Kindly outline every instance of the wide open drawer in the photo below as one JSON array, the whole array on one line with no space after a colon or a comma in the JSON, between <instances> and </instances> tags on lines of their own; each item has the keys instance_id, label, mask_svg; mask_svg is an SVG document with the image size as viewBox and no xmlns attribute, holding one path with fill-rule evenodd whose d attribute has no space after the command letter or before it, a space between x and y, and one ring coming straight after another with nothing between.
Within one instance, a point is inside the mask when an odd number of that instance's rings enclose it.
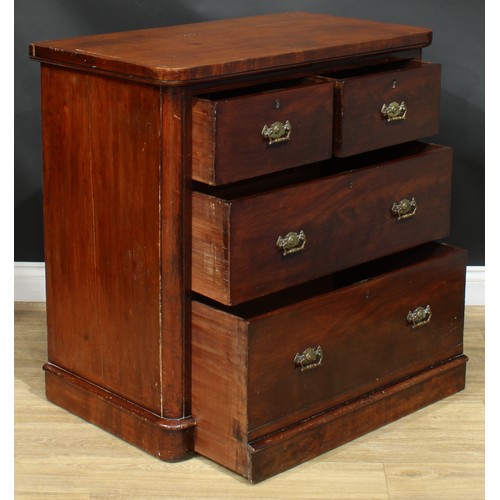
<instances>
[{"instance_id":1,"label":"wide open drawer","mask_svg":"<svg viewBox=\"0 0 500 500\"><path fill-rule=\"evenodd\" d=\"M193 192L192 225L192 290L225 304L238 304L318 277L426 242L448 236L449 227L452 150L446 147L416 143L408 147L391 149L351 161L339 160L324 165L310 166L289 185L263 191L260 183L256 193L249 186L213 189L209 192ZM346 170L338 174L322 175L317 171L331 172L339 168Z\"/></svg>"},{"instance_id":2,"label":"wide open drawer","mask_svg":"<svg viewBox=\"0 0 500 500\"><path fill-rule=\"evenodd\" d=\"M304 419L336 405L398 381L430 366L462 353L464 297L466 252L449 246L430 243L398 254L235 307L224 307L193 300L192 333L193 355L193 414L207 440L217 438L210 433L225 432L242 441L254 439Z\"/></svg>"}]
</instances>

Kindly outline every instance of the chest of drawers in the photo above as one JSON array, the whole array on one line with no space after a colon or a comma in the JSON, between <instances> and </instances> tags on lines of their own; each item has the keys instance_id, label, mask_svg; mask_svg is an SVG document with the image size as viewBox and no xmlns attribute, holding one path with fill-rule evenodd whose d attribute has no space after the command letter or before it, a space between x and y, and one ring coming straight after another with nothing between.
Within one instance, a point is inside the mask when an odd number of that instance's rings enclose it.
<instances>
[{"instance_id":1,"label":"chest of drawers","mask_svg":"<svg viewBox=\"0 0 500 500\"><path fill-rule=\"evenodd\" d=\"M182 460L196 451L257 482L464 388L466 357L463 353L465 251L434 242L449 234L452 149L419 141L439 131L440 66L422 61L421 52L433 39L428 29L303 13L289 13L36 43L30 46L31 57L41 62L44 177L45 252L47 280L48 361L45 365L47 399L166 461Z\"/></svg>"}]
</instances>

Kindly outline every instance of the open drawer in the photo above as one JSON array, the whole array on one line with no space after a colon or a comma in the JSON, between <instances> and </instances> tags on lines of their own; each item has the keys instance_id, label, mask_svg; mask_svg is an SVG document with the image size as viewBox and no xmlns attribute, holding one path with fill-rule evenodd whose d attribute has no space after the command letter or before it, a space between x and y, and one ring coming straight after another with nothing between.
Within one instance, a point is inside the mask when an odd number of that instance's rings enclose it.
<instances>
[{"instance_id":1,"label":"open drawer","mask_svg":"<svg viewBox=\"0 0 500 500\"><path fill-rule=\"evenodd\" d=\"M333 82L325 78L314 77L216 93L193 98L192 111L192 176L194 180L213 185L225 184L331 158L332 153L333 101Z\"/></svg>"},{"instance_id":2,"label":"open drawer","mask_svg":"<svg viewBox=\"0 0 500 500\"><path fill-rule=\"evenodd\" d=\"M439 129L440 87L440 65L413 60L392 68L358 71L335 77L334 126L334 156L344 157L430 136L437 134Z\"/></svg>"}]
</instances>

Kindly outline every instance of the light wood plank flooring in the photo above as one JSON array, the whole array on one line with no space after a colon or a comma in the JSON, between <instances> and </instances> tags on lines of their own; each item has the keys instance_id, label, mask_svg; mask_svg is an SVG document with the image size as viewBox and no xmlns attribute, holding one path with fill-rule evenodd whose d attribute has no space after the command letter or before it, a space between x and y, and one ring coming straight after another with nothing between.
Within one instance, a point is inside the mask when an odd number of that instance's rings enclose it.
<instances>
[{"instance_id":1,"label":"light wood plank flooring","mask_svg":"<svg viewBox=\"0 0 500 500\"><path fill-rule=\"evenodd\" d=\"M465 353L469 356L466 390L257 485L250 485L242 478L202 457L196 457L184 462L172 464L162 462L50 403L45 400L42 365L46 359L46 332L44 303L17 303L15 309L15 499L82 499L241 499L379 499L472 500L484 498L484 307L466 307Z\"/></svg>"}]
</instances>

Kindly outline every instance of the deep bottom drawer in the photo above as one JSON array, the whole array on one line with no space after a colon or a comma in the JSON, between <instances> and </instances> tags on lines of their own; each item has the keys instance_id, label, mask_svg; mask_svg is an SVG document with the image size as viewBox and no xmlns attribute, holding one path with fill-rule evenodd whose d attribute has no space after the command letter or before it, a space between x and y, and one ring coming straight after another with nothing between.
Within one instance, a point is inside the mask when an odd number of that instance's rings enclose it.
<instances>
[{"instance_id":1,"label":"deep bottom drawer","mask_svg":"<svg viewBox=\"0 0 500 500\"><path fill-rule=\"evenodd\" d=\"M227 447L227 439L243 443L283 428L309 416L412 375L435 364L460 354L463 350L463 330L465 251L440 244L428 244L303 286L235 307L221 308L193 301L193 414L197 421L197 434Z\"/></svg>"}]
</instances>

